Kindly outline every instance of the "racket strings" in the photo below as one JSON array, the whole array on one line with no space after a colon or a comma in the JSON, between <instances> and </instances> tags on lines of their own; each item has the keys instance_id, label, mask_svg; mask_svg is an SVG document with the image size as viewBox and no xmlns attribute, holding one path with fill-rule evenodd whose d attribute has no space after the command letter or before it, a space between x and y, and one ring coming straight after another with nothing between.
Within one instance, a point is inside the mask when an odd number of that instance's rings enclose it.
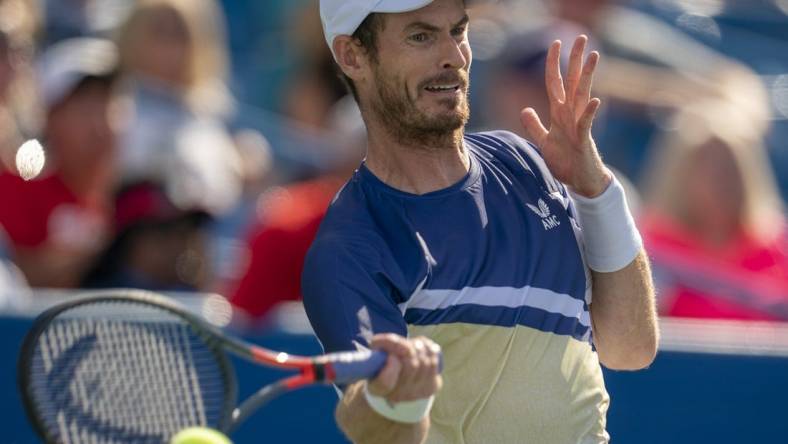
<instances>
[{"instance_id":1,"label":"racket strings","mask_svg":"<svg viewBox=\"0 0 788 444\"><path fill-rule=\"evenodd\" d=\"M223 418L228 392L225 381L224 369L214 353L191 327L181 319L162 310L121 304L104 303L103 313L94 313L99 307L87 306L73 309L52 322L40 336L32 359L31 388L46 428L62 443L106 442L129 443L166 442L174 433L188 426L205 425L217 427ZM99 437L113 436L111 441Z\"/></svg>"}]
</instances>

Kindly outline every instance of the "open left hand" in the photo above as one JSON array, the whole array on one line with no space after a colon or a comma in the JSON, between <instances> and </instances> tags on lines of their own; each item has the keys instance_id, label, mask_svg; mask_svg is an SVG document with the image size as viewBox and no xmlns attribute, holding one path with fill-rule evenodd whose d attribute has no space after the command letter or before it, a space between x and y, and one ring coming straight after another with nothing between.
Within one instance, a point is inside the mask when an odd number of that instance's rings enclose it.
<instances>
[{"instance_id":1,"label":"open left hand","mask_svg":"<svg viewBox=\"0 0 788 444\"><path fill-rule=\"evenodd\" d=\"M584 63L583 58L588 38L582 34L575 40L570 56L567 79L562 78L560 67L561 41L555 41L549 48L546 66L546 84L550 106L550 131L545 128L536 112L531 108L525 108L521 113L521 121L525 129L540 149L547 165L554 177L568 186L576 193L586 197L594 197L605 191L613 176L603 164L591 135L592 122L601 103L599 98L591 98L591 86L594 72L600 57L597 51L590 52Z\"/></svg>"}]
</instances>

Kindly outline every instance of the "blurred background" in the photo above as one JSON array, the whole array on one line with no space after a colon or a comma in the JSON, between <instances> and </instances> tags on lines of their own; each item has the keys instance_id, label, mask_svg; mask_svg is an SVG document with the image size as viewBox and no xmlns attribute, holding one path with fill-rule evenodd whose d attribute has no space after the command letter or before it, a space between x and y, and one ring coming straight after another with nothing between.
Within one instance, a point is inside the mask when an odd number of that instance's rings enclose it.
<instances>
[{"instance_id":1,"label":"blurred background","mask_svg":"<svg viewBox=\"0 0 788 444\"><path fill-rule=\"evenodd\" d=\"M320 352L299 306L301 264L330 200L364 156L364 130L357 108L340 81L323 37L316 0L0 0L0 326L5 336L3 350L14 357L31 318L47 306L87 289L129 287L165 292L196 308L207 295L222 294L236 309L228 329L264 345L299 353ZM654 267L663 332L662 351L651 369L632 374L605 372L611 398L610 433L617 442L779 442L788 432L783 401L788 391L788 252L784 206L788 191L788 0L505 0L471 10L470 40L474 51L470 130L506 129L520 133L519 110L529 105L547 116L543 79L546 48L556 38L566 42L583 32L602 56L594 92L603 102L593 133L604 158L626 186ZM278 400L237 433L236 442L250 442L259 430L298 428L304 441L342 442L330 414L337 397L329 388L317 388ZM30 137L42 140L47 158L43 173L30 182L19 178L14 161L17 148ZM33 442L15 395L0 403L0 415L18 430L7 442ZM275 374L239 365L243 392ZM11 395L16 371L10 357L0 370L3 385Z\"/></svg>"}]
</instances>

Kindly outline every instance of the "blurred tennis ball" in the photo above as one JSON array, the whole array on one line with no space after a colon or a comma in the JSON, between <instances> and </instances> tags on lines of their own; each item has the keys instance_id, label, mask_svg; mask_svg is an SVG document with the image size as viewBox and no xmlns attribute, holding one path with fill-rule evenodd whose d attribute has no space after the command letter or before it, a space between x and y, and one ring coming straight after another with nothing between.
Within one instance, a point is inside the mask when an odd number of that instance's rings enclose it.
<instances>
[{"instance_id":1,"label":"blurred tennis ball","mask_svg":"<svg viewBox=\"0 0 788 444\"><path fill-rule=\"evenodd\" d=\"M181 430L171 439L170 444L232 444L228 437L216 430L204 427L192 427Z\"/></svg>"},{"instance_id":2,"label":"blurred tennis ball","mask_svg":"<svg viewBox=\"0 0 788 444\"><path fill-rule=\"evenodd\" d=\"M31 139L21 145L16 154L15 162L18 173L26 181L35 178L41 171L45 162L45 155L41 144L35 139Z\"/></svg>"}]
</instances>

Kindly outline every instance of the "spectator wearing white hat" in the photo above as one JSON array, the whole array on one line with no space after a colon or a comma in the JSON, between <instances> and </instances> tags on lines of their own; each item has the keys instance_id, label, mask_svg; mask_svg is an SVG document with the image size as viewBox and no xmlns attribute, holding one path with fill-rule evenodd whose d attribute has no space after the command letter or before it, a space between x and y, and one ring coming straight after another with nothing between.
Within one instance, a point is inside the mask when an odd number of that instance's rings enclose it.
<instances>
[{"instance_id":1,"label":"spectator wearing white hat","mask_svg":"<svg viewBox=\"0 0 788 444\"><path fill-rule=\"evenodd\" d=\"M241 195L243 166L240 154L222 119L232 106L231 97L224 83L227 61L220 11L214 0L143 0L138 2L120 30L118 41L124 88L132 99L134 112L120 143L120 165L123 181L153 180L164 184L167 192L178 205L198 205L217 215L223 214L234 207Z\"/></svg>"},{"instance_id":2,"label":"spectator wearing white hat","mask_svg":"<svg viewBox=\"0 0 788 444\"><path fill-rule=\"evenodd\" d=\"M69 287L77 285L84 270L106 241L111 193L114 184L115 140L111 116L112 90L115 79L117 56L114 44L105 40L86 38L65 40L53 46L45 52L40 60L38 82L46 119L42 134L47 154L46 166L42 174L34 180L26 181L10 171L0 175L0 223L8 235L14 258L32 287Z\"/></svg>"}]
</instances>

